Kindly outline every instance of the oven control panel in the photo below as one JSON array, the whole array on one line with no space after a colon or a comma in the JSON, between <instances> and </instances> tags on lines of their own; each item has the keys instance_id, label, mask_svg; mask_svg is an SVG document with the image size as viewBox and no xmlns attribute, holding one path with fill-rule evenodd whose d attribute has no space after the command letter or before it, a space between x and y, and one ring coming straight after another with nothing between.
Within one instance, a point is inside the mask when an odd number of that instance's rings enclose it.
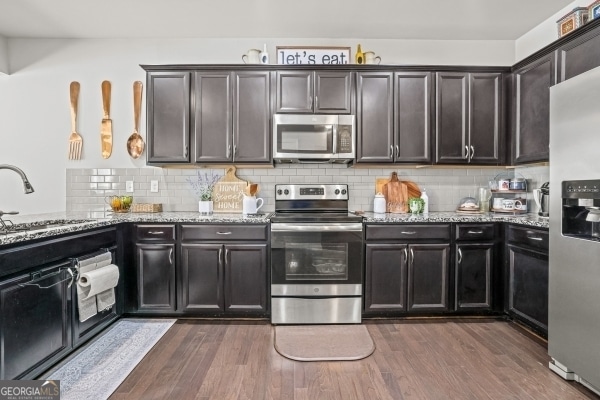
<instances>
[{"instance_id":1,"label":"oven control panel","mask_svg":"<svg viewBox=\"0 0 600 400\"><path fill-rule=\"evenodd\" d=\"M348 185L344 184L279 184L275 186L275 200L300 200L304 199L309 200L349 200Z\"/></svg>"}]
</instances>

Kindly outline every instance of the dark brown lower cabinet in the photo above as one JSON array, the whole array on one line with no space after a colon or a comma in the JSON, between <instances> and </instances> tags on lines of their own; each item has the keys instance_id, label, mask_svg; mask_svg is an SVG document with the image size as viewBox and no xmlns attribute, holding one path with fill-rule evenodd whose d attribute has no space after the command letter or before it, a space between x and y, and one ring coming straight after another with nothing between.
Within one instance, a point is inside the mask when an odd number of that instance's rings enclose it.
<instances>
[{"instance_id":1,"label":"dark brown lower cabinet","mask_svg":"<svg viewBox=\"0 0 600 400\"><path fill-rule=\"evenodd\" d=\"M430 312L445 311L449 309L448 295L449 279L449 264L450 244L412 244L408 246L408 271L407 310L417 312L426 311Z\"/></svg>"},{"instance_id":2,"label":"dark brown lower cabinet","mask_svg":"<svg viewBox=\"0 0 600 400\"><path fill-rule=\"evenodd\" d=\"M493 268L495 243L468 243L468 244L456 244L455 275L455 301L457 310L491 309L492 305L492 287L491 287Z\"/></svg>"},{"instance_id":3,"label":"dark brown lower cabinet","mask_svg":"<svg viewBox=\"0 0 600 400\"><path fill-rule=\"evenodd\" d=\"M366 226L364 311L366 315L374 314L434 313L449 311L450 249L450 224L374 224Z\"/></svg>"},{"instance_id":4,"label":"dark brown lower cabinet","mask_svg":"<svg viewBox=\"0 0 600 400\"><path fill-rule=\"evenodd\" d=\"M182 257L181 268L181 291L182 297L181 306L182 312L195 313L220 313L224 312L247 313L264 313L267 309L266 284L267 269L267 244L210 244L186 243L181 246Z\"/></svg>"},{"instance_id":5,"label":"dark brown lower cabinet","mask_svg":"<svg viewBox=\"0 0 600 400\"><path fill-rule=\"evenodd\" d=\"M161 244L155 244L137 243L136 247L138 275L138 311L156 313L165 312L169 313L176 311L176 287L175 264L175 243Z\"/></svg>"}]
</instances>

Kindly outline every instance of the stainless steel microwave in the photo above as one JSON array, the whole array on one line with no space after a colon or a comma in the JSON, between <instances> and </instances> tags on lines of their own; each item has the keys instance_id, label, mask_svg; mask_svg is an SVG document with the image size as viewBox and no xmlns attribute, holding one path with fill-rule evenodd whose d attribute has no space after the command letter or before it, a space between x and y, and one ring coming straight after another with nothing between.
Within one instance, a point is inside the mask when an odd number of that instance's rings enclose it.
<instances>
[{"instance_id":1,"label":"stainless steel microwave","mask_svg":"<svg viewBox=\"0 0 600 400\"><path fill-rule=\"evenodd\" d=\"M307 163L318 162L348 163L355 159L355 115L325 115L303 114L275 114L273 120L273 158L275 162L303 162Z\"/></svg>"}]
</instances>

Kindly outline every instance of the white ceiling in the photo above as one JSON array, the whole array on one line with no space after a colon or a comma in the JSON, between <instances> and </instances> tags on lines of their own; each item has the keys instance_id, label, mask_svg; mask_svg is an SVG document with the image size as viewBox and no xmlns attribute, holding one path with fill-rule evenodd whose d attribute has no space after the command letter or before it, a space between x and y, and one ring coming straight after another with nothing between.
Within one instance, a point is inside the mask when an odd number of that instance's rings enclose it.
<instances>
[{"instance_id":1,"label":"white ceiling","mask_svg":"<svg viewBox=\"0 0 600 400\"><path fill-rule=\"evenodd\" d=\"M395 39L515 40L572 2L572 0L430 0L426 1L402 0L142 0L0 0L0 35L5 37L34 38L286 38L340 38Z\"/></svg>"}]
</instances>

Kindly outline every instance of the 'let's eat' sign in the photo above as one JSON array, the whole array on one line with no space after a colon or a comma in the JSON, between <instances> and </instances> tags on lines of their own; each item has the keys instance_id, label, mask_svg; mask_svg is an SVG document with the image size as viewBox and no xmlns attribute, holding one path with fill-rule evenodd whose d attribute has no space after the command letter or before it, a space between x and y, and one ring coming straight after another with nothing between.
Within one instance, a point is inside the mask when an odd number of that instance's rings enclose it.
<instances>
[{"instance_id":1,"label":"'let's eat' sign","mask_svg":"<svg viewBox=\"0 0 600 400\"><path fill-rule=\"evenodd\" d=\"M277 64L288 65L305 65L328 64L350 64L350 47L277 47Z\"/></svg>"}]
</instances>

